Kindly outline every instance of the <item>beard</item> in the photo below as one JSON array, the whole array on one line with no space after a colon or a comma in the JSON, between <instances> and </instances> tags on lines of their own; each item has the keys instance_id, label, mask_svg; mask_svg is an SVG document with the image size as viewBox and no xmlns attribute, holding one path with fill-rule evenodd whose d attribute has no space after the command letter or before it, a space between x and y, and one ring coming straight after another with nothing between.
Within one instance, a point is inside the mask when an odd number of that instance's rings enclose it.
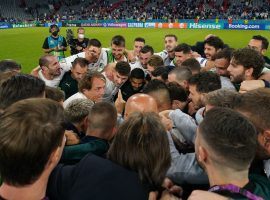
<instances>
[{"instance_id":1,"label":"beard","mask_svg":"<svg viewBox=\"0 0 270 200\"><path fill-rule=\"evenodd\" d=\"M255 158L259 160L265 160L270 159L270 156L268 152L263 148L259 142L258 141L256 150L256 154Z\"/></svg>"},{"instance_id":2,"label":"beard","mask_svg":"<svg viewBox=\"0 0 270 200\"><path fill-rule=\"evenodd\" d=\"M239 74L241 75L234 76L230 75L230 78L231 82L238 84L240 84L243 80L244 82L245 77L244 74Z\"/></svg>"}]
</instances>

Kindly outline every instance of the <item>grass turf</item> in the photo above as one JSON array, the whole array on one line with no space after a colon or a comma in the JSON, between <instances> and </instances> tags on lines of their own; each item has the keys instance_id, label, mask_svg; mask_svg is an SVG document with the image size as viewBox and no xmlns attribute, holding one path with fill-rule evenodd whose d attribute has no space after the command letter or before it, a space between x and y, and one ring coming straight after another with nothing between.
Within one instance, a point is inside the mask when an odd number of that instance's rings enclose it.
<instances>
[{"instance_id":1,"label":"grass turf","mask_svg":"<svg viewBox=\"0 0 270 200\"><path fill-rule=\"evenodd\" d=\"M226 43L230 45L230 47L237 48L241 48L246 46L253 35L257 35L259 34L267 38L270 38L270 32L268 31L221 30L175 29L154 29L132 28L128 28L124 29L120 28L86 28L86 37L99 39L104 47L109 47L111 38L115 35L123 35L126 39L126 45L127 49L132 49L133 40L137 37L143 37L146 39L146 43L154 47L155 53L164 49L163 39L165 34L173 34L177 35L179 43L185 42L192 45L196 43L196 41L202 41L206 35L211 33L218 36ZM34 27L36 28L20 28L0 30L1 45L0 52L0 60L5 59L13 59L22 64L23 68L23 72L27 73L31 71L31 69L38 65L38 59L43 53L42 46L45 38L49 35L47 28ZM65 30L68 28L61 28L60 35L66 36ZM77 28L71 28L75 34ZM68 50L66 56L70 55ZM270 53L268 50L267 54L269 57Z\"/></svg>"}]
</instances>

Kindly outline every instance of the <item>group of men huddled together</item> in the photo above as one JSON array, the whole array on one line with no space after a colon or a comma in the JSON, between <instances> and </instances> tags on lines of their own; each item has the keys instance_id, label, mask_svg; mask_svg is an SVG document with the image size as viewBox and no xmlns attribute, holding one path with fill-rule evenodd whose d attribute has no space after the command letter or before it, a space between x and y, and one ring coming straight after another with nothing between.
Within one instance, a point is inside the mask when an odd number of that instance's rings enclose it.
<instances>
[{"instance_id":1,"label":"group of men huddled together","mask_svg":"<svg viewBox=\"0 0 270 200\"><path fill-rule=\"evenodd\" d=\"M235 50L226 45L218 36L208 35L203 42L198 42L193 46L183 43L179 43L176 36L171 34L164 36L165 50L158 53L140 37L134 40L134 50L126 50L125 39L122 35L113 36L110 48L103 48L99 39L90 39L83 46L77 45L75 54L65 58L63 53L66 49L65 40L58 35L59 28L54 25L50 27L51 36L46 38L43 47L46 54L39 59L39 66L32 70L31 75L20 73L21 66L13 60L0 60L0 199L116 199L160 199L165 200L174 199L205 200L246 199L256 200L270 199L270 82L269 60L265 55L269 43L265 37L257 35L252 38L247 47ZM83 43L85 33L83 28L78 28L78 41Z\"/></svg>"}]
</instances>

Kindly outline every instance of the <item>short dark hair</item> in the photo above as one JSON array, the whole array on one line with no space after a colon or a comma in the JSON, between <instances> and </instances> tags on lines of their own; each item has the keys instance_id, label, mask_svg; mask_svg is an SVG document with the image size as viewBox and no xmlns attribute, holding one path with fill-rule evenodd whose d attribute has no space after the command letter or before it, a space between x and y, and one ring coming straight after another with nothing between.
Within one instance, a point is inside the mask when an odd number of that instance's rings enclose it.
<instances>
[{"instance_id":1,"label":"short dark hair","mask_svg":"<svg viewBox=\"0 0 270 200\"><path fill-rule=\"evenodd\" d=\"M121 75L124 76L129 76L131 68L128 62L122 61L120 61L116 63L115 70L117 72Z\"/></svg>"},{"instance_id":2,"label":"short dark hair","mask_svg":"<svg viewBox=\"0 0 270 200\"><path fill-rule=\"evenodd\" d=\"M168 90L168 88L166 84L162 81L156 79L152 79L154 80L149 81L145 86L143 89L143 93L149 94L149 93L163 89Z\"/></svg>"},{"instance_id":3,"label":"short dark hair","mask_svg":"<svg viewBox=\"0 0 270 200\"><path fill-rule=\"evenodd\" d=\"M217 90L221 88L221 83L219 75L215 74L217 73L209 72L200 72L200 73L193 75L189 80L189 85L194 85L196 86L196 90L201 93L207 93L212 91Z\"/></svg>"},{"instance_id":4,"label":"short dark hair","mask_svg":"<svg viewBox=\"0 0 270 200\"><path fill-rule=\"evenodd\" d=\"M225 48L221 50L214 54L214 57L213 55L212 60L221 59L223 58L229 61L230 63L230 59L231 60L234 49L230 48Z\"/></svg>"},{"instance_id":5,"label":"short dark hair","mask_svg":"<svg viewBox=\"0 0 270 200\"><path fill-rule=\"evenodd\" d=\"M145 79L145 74L143 70L139 68L136 68L132 70L130 74L130 78L143 79Z\"/></svg>"},{"instance_id":6,"label":"short dark hair","mask_svg":"<svg viewBox=\"0 0 270 200\"><path fill-rule=\"evenodd\" d=\"M55 101L60 102L65 100L65 94L63 90L62 92L62 90L58 88L55 88L47 86L45 88L45 97L49 99L51 99Z\"/></svg>"},{"instance_id":7,"label":"short dark hair","mask_svg":"<svg viewBox=\"0 0 270 200\"><path fill-rule=\"evenodd\" d=\"M149 65L155 68L159 67L160 66L164 66L164 62L162 58L160 56L156 55L152 55L149 59L147 63Z\"/></svg>"},{"instance_id":8,"label":"short dark hair","mask_svg":"<svg viewBox=\"0 0 270 200\"><path fill-rule=\"evenodd\" d=\"M88 47L92 46L96 47L101 48L102 44L101 43L98 39L90 39L88 42Z\"/></svg>"},{"instance_id":9,"label":"short dark hair","mask_svg":"<svg viewBox=\"0 0 270 200\"><path fill-rule=\"evenodd\" d=\"M141 42L145 43L145 39L141 37L138 37L134 39L134 42Z\"/></svg>"},{"instance_id":10,"label":"short dark hair","mask_svg":"<svg viewBox=\"0 0 270 200\"><path fill-rule=\"evenodd\" d=\"M213 108L207 112L203 120L200 124L198 130L200 134L211 149L214 154L218 156L215 160L220 165L237 170L243 170L248 168L254 158L257 144L257 139L256 130L252 123L247 120L244 116L237 112L227 108Z\"/></svg>"},{"instance_id":11,"label":"short dark hair","mask_svg":"<svg viewBox=\"0 0 270 200\"><path fill-rule=\"evenodd\" d=\"M39 178L45 167L53 151L62 144L64 133L64 120L63 109L60 104L48 99L27 99L15 103L5 110L5 111L0 117L0 165L1 177L4 182L10 185L16 186L25 186L34 183ZM19 162L20 167L17 166Z\"/></svg>"},{"instance_id":12,"label":"short dark hair","mask_svg":"<svg viewBox=\"0 0 270 200\"><path fill-rule=\"evenodd\" d=\"M148 45L146 45L139 51L144 54L145 54L149 52L150 52L152 56L154 54L154 50L152 46Z\"/></svg>"},{"instance_id":13,"label":"short dark hair","mask_svg":"<svg viewBox=\"0 0 270 200\"><path fill-rule=\"evenodd\" d=\"M0 61L0 73L5 72L12 71L16 71L21 70L21 65L14 60L9 59L5 59L5 60Z\"/></svg>"},{"instance_id":14,"label":"short dark hair","mask_svg":"<svg viewBox=\"0 0 270 200\"><path fill-rule=\"evenodd\" d=\"M115 106L107 102L99 102L95 104L94 105L89 111L88 118L88 128L90 131L91 133L91 130L96 130L96 129L100 130L101 134L105 136L106 137L105 135L111 134L111 130L116 126L117 122L117 112Z\"/></svg>"},{"instance_id":15,"label":"short dark hair","mask_svg":"<svg viewBox=\"0 0 270 200\"><path fill-rule=\"evenodd\" d=\"M143 93L148 94L153 97L156 101L158 106L158 109L161 111L166 107L170 105L171 107L171 100L169 90L166 84L162 81L157 79L153 79L146 84L143 89Z\"/></svg>"},{"instance_id":16,"label":"short dark hair","mask_svg":"<svg viewBox=\"0 0 270 200\"><path fill-rule=\"evenodd\" d=\"M42 97L44 95L45 89L45 82L42 80L38 78L31 75L25 74L18 74L14 76L13 76L2 83L0 87L0 109L4 109L16 102L23 99L38 97Z\"/></svg>"},{"instance_id":17,"label":"short dark hair","mask_svg":"<svg viewBox=\"0 0 270 200\"><path fill-rule=\"evenodd\" d=\"M190 69L186 67L176 67L178 68L174 68L172 71L171 70L169 74L175 74L177 82L178 81L189 80L192 75L192 73Z\"/></svg>"},{"instance_id":18,"label":"short dark hair","mask_svg":"<svg viewBox=\"0 0 270 200\"><path fill-rule=\"evenodd\" d=\"M184 67L189 68L193 73L193 71L198 72L200 72L201 68L201 66L199 62L194 58L190 58L186 59L183 63L182 61L181 67Z\"/></svg>"},{"instance_id":19,"label":"short dark hair","mask_svg":"<svg viewBox=\"0 0 270 200\"><path fill-rule=\"evenodd\" d=\"M120 35L117 35L113 37L111 43L112 44L116 45L117 46L125 47L125 38L124 37Z\"/></svg>"},{"instance_id":20,"label":"short dark hair","mask_svg":"<svg viewBox=\"0 0 270 200\"><path fill-rule=\"evenodd\" d=\"M167 34L167 36L166 34L164 38L169 37L173 37L177 42L178 39L176 35L172 34Z\"/></svg>"},{"instance_id":21,"label":"short dark hair","mask_svg":"<svg viewBox=\"0 0 270 200\"><path fill-rule=\"evenodd\" d=\"M44 66L48 66L50 62L49 58L52 57L56 57L53 55L47 54L49 55L43 55L43 56L39 58L39 65L40 67Z\"/></svg>"},{"instance_id":22,"label":"short dark hair","mask_svg":"<svg viewBox=\"0 0 270 200\"><path fill-rule=\"evenodd\" d=\"M171 101L175 100L179 100L179 101L183 102L187 101L188 97L188 95L186 91L182 86L175 82L171 82L167 84L169 90Z\"/></svg>"},{"instance_id":23,"label":"short dark hair","mask_svg":"<svg viewBox=\"0 0 270 200\"><path fill-rule=\"evenodd\" d=\"M252 37L252 39L259 40L262 42L262 49L266 49L267 51L269 44L269 43L267 39L267 38L264 37L260 35L256 35Z\"/></svg>"},{"instance_id":24,"label":"short dark hair","mask_svg":"<svg viewBox=\"0 0 270 200\"><path fill-rule=\"evenodd\" d=\"M253 49L247 48L243 48L235 51L234 50L233 57L234 58L232 58L237 65L243 65L243 67L247 69L252 68L253 68L253 72L252 75L255 79L259 78L260 75L264 67L264 63L265 63L263 56L260 53Z\"/></svg>"},{"instance_id":25,"label":"short dark hair","mask_svg":"<svg viewBox=\"0 0 270 200\"><path fill-rule=\"evenodd\" d=\"M176 52L183 52L185 54L191 53L192 52L191 48L188 44L184 43L180 43L182 44L177 45L174 50Z\"/></svg>"},{"instance_id":26,"label":"short dark hair","mask_svg":"<svg viewBox=\"0 0 270 200\"><path fill-rule=\"evenodd\" d=\"M216 50L221 49L225 48L224 47L224 43L223 42L219 37L215 36L212 36L208 38L204 41L204 44L208 44L209 46L213 46Z\"/></svg>"},{"instance_id":27,"label":"short dark hair","mask_svg":"<svg viewBox=\"0 0 270 200\"><path fill-rule=\"evenodd\" d=\"M165 82L168 78L168 70L163 66L158 66L160 67L155 68L153 72L152 71L152 76L155 77L161 76L161 77Z\"/></svg>"},{"instance_id":28,"label":"short dark hair","mask_svg":"<svg viewBox=\"0 0 270 200\"><path fill-rule=\"evenodd\" d=\"M72 62L72 67L74 68L77 64L81 67L83 68L88 67L89 62L84 58L78 57Z\"/></svg>"},{"instance_id":29,"label":"short dark hair","mask_svg":"<svg viewBox=\"0 0 270 200\"><path fill-rule=\"evenodd\" d=\"M244 113L255 126L257 128L258 132L259 133L270 129L270 106L269 102L270 96L270 89L268 88L259 88L261 89L257 89L249 91L243 94L241 94L240 99L235 106L235 109L242 113Z\"/></svg>"},{"instance_id":30,"label":"short dark hair","mask_svg":"<svg viewBox=\"0 0 270 200\"><path fill-rule=\"evenodd\" d=\"M235 105L236 102L240 101L240 96L238 92L232 90L224 89L219 89L210 92L206 94L205 99L205 105L207 104L216 107L225 107L233 109Z\"/></svg>"},{"instance_id":31,"label":"short dark hair","mask_svg":"<svg viewBox=\"0 0 270 200\"><path fill-rule=\"evenodd\" d=\"M54 24L50 25L50 30L54 28L57 28L59 31L59 28L57 24Z\"/></svg>"},{"instance_id":32,"label":"short dark hair","mask_svg":"<svg viewBox=\"0 0 270 200\"><path fill-rule=\"evenodd\" d=\"M165 177L167 171L170 166L171 160L169 145L168 139L166 131L161 122L159 116L155 113L149 113L135 113L131 114L125 122L121 125L116 134L112 144L108 152L108 158L114 162L126 168L137 172L142 183L147 183L156 188L160 188Z\"/></svg>"},{"instance_id":33,"label":"short dark hair","mask_svg":"<svg viewBox=\"0 0 270 200\"><path fill-rule=\"evenodd\" d=\"M105 83L106 81L106 80L104 76L104 75L99 72L95 71L89 71L78 83L78 88L80 92L83 92L83 88L84 89L90 90L92 87L93 79L96 78L104 80Z\"/></svg>"}]
</instances>

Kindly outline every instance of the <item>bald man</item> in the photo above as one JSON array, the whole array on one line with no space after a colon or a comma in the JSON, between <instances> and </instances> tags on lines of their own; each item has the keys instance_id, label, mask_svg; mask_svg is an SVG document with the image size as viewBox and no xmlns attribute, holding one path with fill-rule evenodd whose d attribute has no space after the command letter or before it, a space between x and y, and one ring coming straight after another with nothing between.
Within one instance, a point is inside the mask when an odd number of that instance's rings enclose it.
<instances>
[{"instance_id":1,"label":"bald man","mask_svg":"<svg viewBox=\"0 0 270 200\"><path fill-rule=\"evenodd\" d=\"M130 97L127 102L125 108L125 116L124 114L125 120L128 116L128 115L134 112L153 112L158 113L158 108L156 100L152 97L150 95L138 93Z\"/></svg>"}]
</instances>

